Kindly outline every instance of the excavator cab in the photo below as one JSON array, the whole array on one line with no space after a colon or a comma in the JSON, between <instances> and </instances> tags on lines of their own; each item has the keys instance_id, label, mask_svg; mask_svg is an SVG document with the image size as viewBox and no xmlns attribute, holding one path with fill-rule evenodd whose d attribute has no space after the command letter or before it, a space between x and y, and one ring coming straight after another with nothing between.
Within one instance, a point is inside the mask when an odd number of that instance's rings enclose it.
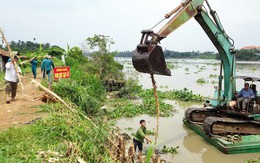
<instances>
[{"instance_id":1,"label":"excavator cab","mask_svg":"<svg viewBox=\"0 0 260 163\"><path fill-rule=\"evenodd\" d=\"M132 62L135 69L140 72L145 73L162 75L171 76L171 73L166 64L164 54L161 46L158 45L153 43L152 42L150 38L154 36L161 37L152 31L148 30L143 30L142 33L142 37L140 43L135 50L132 58Z\"/></svg>"}]
</instances>

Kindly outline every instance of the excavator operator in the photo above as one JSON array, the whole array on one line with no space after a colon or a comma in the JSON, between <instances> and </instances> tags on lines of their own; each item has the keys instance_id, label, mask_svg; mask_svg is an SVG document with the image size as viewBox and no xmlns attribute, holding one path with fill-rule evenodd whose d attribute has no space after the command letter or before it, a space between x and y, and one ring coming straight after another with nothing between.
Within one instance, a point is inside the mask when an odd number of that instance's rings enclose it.
<instances>
[{"instance_id":1,"label":"excavator operator","mask_svg":"<svg viewBox=\"0 0 260 163\"><path fill-rule=\"evenodd\" d=\"M242 112L245 112L246 109L248 104L255 98L255 95L252 89L249 88L249 83L245 83L244 86L243 90L242 88L241 90L237 95L237 101L238 107L241 111L241 102L242 104Z\"/></svg>"}]
</instances>

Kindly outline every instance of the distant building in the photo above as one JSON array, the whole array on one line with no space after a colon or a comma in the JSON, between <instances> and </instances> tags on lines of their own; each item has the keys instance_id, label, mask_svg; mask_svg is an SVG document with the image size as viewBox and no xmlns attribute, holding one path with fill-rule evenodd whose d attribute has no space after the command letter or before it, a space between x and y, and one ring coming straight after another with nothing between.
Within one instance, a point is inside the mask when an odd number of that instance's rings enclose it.
<instances>
[{"instance_id":1,"label":"distant building","mask_svg":"<svg viewBox=\"0 0 260 163\"><path fill-rule=\"evenodd\" d=\"M9 58L9 52L6 51L2 49L0 49L0 72L2 72L6 69L5 68L4 69L5 65L7 62Z\"/></svg>"},{"instance_id":2,"label":"distant building","mask_svg":"<svg viewBox=\"0 0 260 163\"><path fill-rule=\"evenodd\" d=\"M260 46L246 46L240 49L243 50L252 50L257 49L255 50L260 50Z\"/></svg>"}]
</instances>

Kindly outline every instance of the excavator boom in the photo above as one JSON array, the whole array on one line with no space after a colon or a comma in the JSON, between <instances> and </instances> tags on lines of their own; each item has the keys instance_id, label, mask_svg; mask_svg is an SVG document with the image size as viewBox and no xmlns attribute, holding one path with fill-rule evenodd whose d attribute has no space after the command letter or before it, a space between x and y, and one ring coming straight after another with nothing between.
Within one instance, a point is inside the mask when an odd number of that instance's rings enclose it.
<instances>
[{"instance_id":1,"label":"excavator boom","mask_svg":"<svg viewBox=\"0 0 260 163\"><path fill-rule=\"evenodd\" d=\"M235 74L235 61L234 48L228 36L225 32L217 16L215 11L211 9L207 0L205 0L209 7L212 18L210 16L203 8L204 0L186 0L171 12L165 15L165 18L169 18L172 14L173 15L171 19L160 29L158 33L154 33L153 31L149 30L142 31L142 36L140 44L137 47L132 58L133 64L136 70L140 72L152 74L167 75L172 75L166 64L162 48L158 44L161 40L165 38L174 31L181 26L194 17L208 36L218 51L220 55L221 61L221 66L223 68L224 78L222 72L222 68L219 78L219 87L217 100L215 105L222 105L231 100L234 96L235 91L236 91L234 78ZM224 92L222 92L222 83L223 77L224 79Z\"/></svg>"}]
</instances>

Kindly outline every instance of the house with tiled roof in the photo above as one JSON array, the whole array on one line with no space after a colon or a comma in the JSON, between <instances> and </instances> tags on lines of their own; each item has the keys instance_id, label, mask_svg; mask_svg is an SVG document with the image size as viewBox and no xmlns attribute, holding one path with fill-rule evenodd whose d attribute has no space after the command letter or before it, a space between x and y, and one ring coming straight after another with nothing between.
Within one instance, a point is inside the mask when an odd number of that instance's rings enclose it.
<instances>
[{"instance_id":1,"label":"house with tiled roof","mask_svg":"<svg viewBox=\"0 0 260 163\"><path fill-rule=\"evenodd\" d=\"M9 52L2 49L0 49L0 72L4 71L5 68L4 67L7 62L9 58Z\"/></svg>"},{"instance_id":2,"label":"house with tiled roof","mask_svg":"<svg viewBox=\"0 0 260 163\"><path fill-rule=\"evenodd\" d=\"M255 50L260 50L260 46L246 46L240 49L243 50L252 50L257 49Z\"/></svg>"}]
</instances>

